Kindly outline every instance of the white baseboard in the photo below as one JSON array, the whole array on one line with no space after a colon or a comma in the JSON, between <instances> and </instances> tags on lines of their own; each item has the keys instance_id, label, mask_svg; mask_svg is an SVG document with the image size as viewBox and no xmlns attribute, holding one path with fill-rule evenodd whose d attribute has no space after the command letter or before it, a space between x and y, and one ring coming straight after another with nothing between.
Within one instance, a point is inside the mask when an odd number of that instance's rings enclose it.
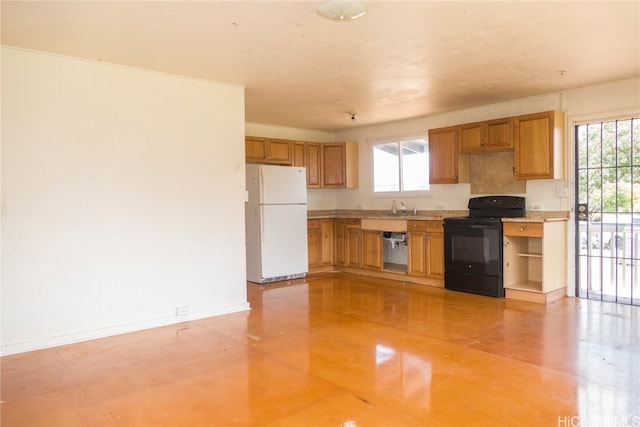
<instances>
[{"instance_id":1,"label":"white baseboard","mask_svg":"<svg viewBox=\"0 0 640 427\"><path fill-rule=\"evenodd\" d=\"M16 343L2 344L0 351L0 356L7 356L37 350L65 345L122 334L191 321L211 317L238 312L250 310L249 302L233 305L220 307L194 312L181 316L170 316L125 324L70 334L49 337Z\"/></svg>"}]
</instances>

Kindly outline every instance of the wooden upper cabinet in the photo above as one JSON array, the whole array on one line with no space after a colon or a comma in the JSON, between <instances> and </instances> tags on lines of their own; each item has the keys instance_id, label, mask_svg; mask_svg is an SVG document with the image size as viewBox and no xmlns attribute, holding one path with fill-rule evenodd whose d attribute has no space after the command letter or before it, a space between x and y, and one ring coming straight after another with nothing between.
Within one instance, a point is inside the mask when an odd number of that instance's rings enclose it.
<instances>
[{"instance_id":1,"label":"wooden upper cabinet","mask_svg":"<svg viewBox=\"0 0 640 427\"><path fill-rule=\"evenodd\" d=\"M267 144L268 146L267 138L246 136L245 139L245 156L247 162L262 162L267 158L266 152Z\"/></svg>"},{"instance_id":2,"label":"wooden upper cabinet","mask_svg":"<svg viewBox=\"0 0 640 427\"><path fill-rule=\"evenodd\" d=\"M487 151L506 151L514 148L513 129L514 118L511 117L487 121L486 122L487 142L488 146L486 148Z\"/></svg>"},{"instance_id":3,"label":"wooden upper cabinet","mask_svg":"<svg viewBox=\"0 0 640 427\"><path fill-rule=\"evenodd\" d=\"M549 111L541 113L519 116L514 118L514 169L515 179L521 180L544 179L564 179L564 159L563 155L564 145L564 114L557 111Z\"/></svg>"},{"instance_id":4,"label":"wooden upper cabinet","mask_svg":"<svg viewBox=\"0 0 640 427\"><path fill-rule=\"evenodd\" d=\"M297 166L307 168L307 188L357 188L359 184L359 147L357 143L349 142L324 143L297 141L260 137L246 136L245 141L246 162Z\"/></svg>"},{"instance_id":5,"label":"wooden upper cabinet","mask_svg":"<svg viewBox=\"0 0 640 427\"><path fill-rule=\"evenodd\" d=\"M336 144L332 143L321 144L321 178L322 186L327 188L336 187L338 188L347 186L345 177L346 173L345 154L344 145L340 143Z\"/></svg>"},{"instance_id":6,"label":"wooden upper cabinet","mask_svg":"<svg viewBox=\"0 0 640 427\"><path fill-rule=\"evenodd\" d=\"M280 139L259 137L245 136L245 152L246 162L287 165L292 165L293 141Z\"/></svg>"},{"instance_id":7,"label":"wooden upper cabinet","mask_svg":"<svg viewBox=\"0 0 640 427\"><path fill-rule=\"evenodd\" d=\"M429 171L429 180L430 184L446 184L458 182L457 134L458 128L456 125L451 127L433 129L429 130L429 160L430 164Z\"/></svg>"},{"instance_id":8,"label":"wooden upper cabinet","mask_svg":"<svg viewBox=\"0 0 640 427\"><path fill-rule=\"evenodd\" d=\"M292 151L292 166L301 167L306 167L306 147L304 142L298 141L294 141Z\"/></svg>"},{"instance_id":9,"label":"wooden upper cabinet","mask_svg":"<svg viewBox=\"0 0 640 427\"><path fill-rule=\"evenodd\" d=\"M461 153L472 153L481 152L485 143L485 134L486 127L483 126L483 122L479 122L475 123L471 123L458 126L458 151Z\"/></svg>"},{"instance_id":10,"label":"wooden upper cabinet","mask_svg":"<svg viewBox=\"0 0 640 427\"><path fill-rule=\"evenodd\" d=\"M504 151L513 149L513 118L503 118L494 120L458 125L458 153L476 153L492 151Z\"/></svg>"},{"instance_id":11,"label":"wooden upper cabinet","mask_svg":"<svg viewBox=\"0 0 640 427\"><path fill-rule=\"evenodd\" d=\"M325 143L319 144L320 154L320 187L325 188L358 188L358 147L357 143L351 143L339 142L337 143Z\"/></svg>"},{"instance_id":12,"label":"wooden upper cabinet","mask_svg":"<svg viewBox=\"0 0 640 427\"><path fill-rule=\"evenodd\" d=\"M305 154L306 158L307 180L307 188L320 188L321 181L320 180L320 144L313 142L306 142L306 152Z\"/></svg>"}]
</instances>

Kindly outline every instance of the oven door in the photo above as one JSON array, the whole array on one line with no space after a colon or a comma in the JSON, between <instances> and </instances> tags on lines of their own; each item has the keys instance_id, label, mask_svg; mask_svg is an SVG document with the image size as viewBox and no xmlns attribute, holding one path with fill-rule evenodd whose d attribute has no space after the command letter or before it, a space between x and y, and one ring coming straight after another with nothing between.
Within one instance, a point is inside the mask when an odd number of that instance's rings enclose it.
<instances>
[{"instance_id":1,"label":"oven door","mask_svg":"<svg viewBox=\"0 0 640 427\"><path fill-rule=\"evenodd\" d=\"M477 221L470 220L458 222L445 222L444 226L445 248L445 271L477 275L502 277L502 228L500 222L484 223Z\"/></svg>"}]
</instances>

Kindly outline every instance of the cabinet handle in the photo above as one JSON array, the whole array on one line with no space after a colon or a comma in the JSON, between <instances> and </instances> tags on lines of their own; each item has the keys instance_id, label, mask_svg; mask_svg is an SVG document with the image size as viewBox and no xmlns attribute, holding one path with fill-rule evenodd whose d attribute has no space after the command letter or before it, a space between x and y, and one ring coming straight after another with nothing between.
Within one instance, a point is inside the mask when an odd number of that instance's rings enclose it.
<instances>
[{"instance_id":1,"label":"cabinet handle","mask_svg":"<svg viewBox=\"0 0 640 427\"><path fill-rule=\"evenodd\" d=\"M524 232L526 227L520 227L519 231L522 232Z\"/></svg>"},{"instance_id":2,"label":"cabinet handle","mask_svg":"<svg viewBox=\"0 0 640 427\"><path fill-rule=\"evenodd\" d=\"M418 225L417 224L413 224L414 229L415 228L418 228Z\"/></svg>"},{"instance_id":3,"label":"cabinet handle","mask_svg":"<svg viewBox=\"0 0 640 427\"><path fill-rule=\"evenodd\" d=\"M425 237L425 240L428 240L429 238L429 237L427 234Z\"/></svg>"}]
</instances>

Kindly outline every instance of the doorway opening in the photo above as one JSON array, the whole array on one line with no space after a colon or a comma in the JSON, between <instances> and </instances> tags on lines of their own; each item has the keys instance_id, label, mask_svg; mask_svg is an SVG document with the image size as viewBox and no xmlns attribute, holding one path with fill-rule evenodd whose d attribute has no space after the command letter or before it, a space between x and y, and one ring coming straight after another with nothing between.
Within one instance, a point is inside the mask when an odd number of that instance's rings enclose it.
<instances>
[{"instance_id":1,"label":"doorway opening","mask_svg":"<svg viewBox=\"0 0 640 427\"><path fill-rule=\"evenodd\" d=\"M576 161L575 175L576 213L576 293L578 297L640 306L640 118L630 118L617 120L580 124L575 127Z\"/></svg>"}]
</instances>

